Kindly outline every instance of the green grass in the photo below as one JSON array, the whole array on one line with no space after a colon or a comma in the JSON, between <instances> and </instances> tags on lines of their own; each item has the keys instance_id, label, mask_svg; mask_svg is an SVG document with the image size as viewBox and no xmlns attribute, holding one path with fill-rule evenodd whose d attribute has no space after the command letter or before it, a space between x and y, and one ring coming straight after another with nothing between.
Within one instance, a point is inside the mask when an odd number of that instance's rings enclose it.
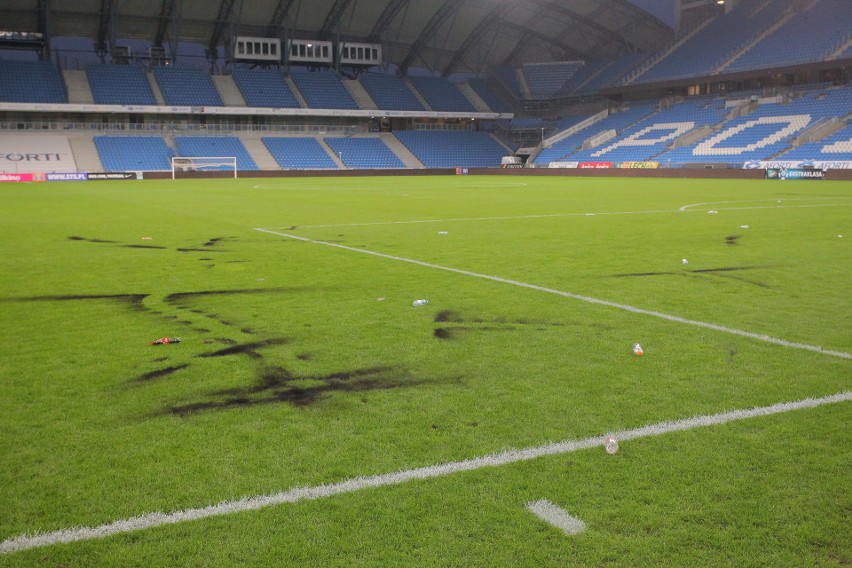
<instances>
[{"instance_id":1,"label":"green grass","mask_svg":"<svg viewBox=\"0 0 852 568\"><path fill-rule=\"evenodd\" d=\"M0 186L0 323L5 331L0 374L0 541L25 533L98 525L144 513L202 507L230 499L402 470L688 417L849 391L851 361L625 311L517 286L259 232L256 227L550 288L847 353L852 351L850 279L852 272L852 183L488 177L460 177L108 182ZM58 565L531 566L843 566L852 562L852 453L849 448L852 406L840 404L624 443L616 457L597 449L100 539L0 555L0 566ZM568 538L524 510L526 502L550 499L587 523L587 532ZM153 347L150 340L180 336L181 344ZM631 355L634 342L644 345L645 357Z\"/></svg>"}]
</instances>

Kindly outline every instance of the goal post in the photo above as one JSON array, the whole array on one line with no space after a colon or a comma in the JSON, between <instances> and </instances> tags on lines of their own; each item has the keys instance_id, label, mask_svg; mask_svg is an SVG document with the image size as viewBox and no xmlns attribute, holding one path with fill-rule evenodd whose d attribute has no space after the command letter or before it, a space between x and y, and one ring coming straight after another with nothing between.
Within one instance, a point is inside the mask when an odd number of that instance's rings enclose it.
<instances>
[{"instance_id":1,"label":"goal post","mask_svg":"<svg viewBox=\"0 0 852 568\"><path fill-rule=\"evenodd\" d=\"M176 179L180 172L199 171L233 171L233 177L237 179L237 158L232 156L228 157L194 157L176 156L171 158L171 167L172 179Z\"/></svg>"}]
</instances>

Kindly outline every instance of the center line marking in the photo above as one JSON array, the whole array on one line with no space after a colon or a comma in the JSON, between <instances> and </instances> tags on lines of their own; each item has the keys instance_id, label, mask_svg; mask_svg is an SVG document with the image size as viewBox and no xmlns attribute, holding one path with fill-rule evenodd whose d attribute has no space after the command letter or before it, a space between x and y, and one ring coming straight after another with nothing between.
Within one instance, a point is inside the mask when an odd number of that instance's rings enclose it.
<instances>
[{"instance_id":1,"label":"center line marking","mask_svg":"<svg viewBox=\"0 0 852 568\"><path fill-rule=\"evenodd\" d=\"M262 228L254 228L258 231L308 243L326 246L420 266L506 284L561 296L642 315L650 316L665 320L703 328L748 338L785 347L810 351L826 355L852 360L852 353L827 349L819 346L789 341L767 335L737 329L702 321L692 320L678 316L609 301L500 277L435 264L417 260L324 241L317 240Z\"/></svg>"},{"instance_id":2,"label":"center line marking","mask_svg":"<svg viewBox=\"0 0 852 568\"><path fill-rule=\"evenodd\" d=\"M166 513L154 512L93 527L78 527L31 535L25 534L0 542L0 555L57 544L89 540L158 527L265 508L270 506L316 500L373 488L399 485L414 480L425 480L470 471L528 461L542 457L559 455L602 446L609 435L615 436L621 442L723 424L751 418L769 416L796 410L812 408L835 403L852 401L852 390L819 398L808 398L793 402L780 403L769 406L737 410L673 421L668 421L606 435L506 451L485 456L367 477L353 478L336 483L309 487L299 487L272 494L251 496L210 506Z\"/></svg>"}]
</instances>

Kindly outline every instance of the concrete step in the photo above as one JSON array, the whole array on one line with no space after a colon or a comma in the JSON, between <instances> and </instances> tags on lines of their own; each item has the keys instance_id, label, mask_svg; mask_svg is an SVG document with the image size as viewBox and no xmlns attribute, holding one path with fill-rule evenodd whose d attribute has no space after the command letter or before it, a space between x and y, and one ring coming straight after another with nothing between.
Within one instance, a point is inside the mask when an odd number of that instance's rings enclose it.
<instances>
[{"instance_id":1,"label":"concrete step","mask_svg":"<svg viewBox=\"0 0 852 568\"><path fill-rule=\"evenodd\" d=\"M77 134L68 138L76 165L78 171L85 172L102 172L104 169L92 135L82 134Z\"/></svg>"},{"instance_id":2,"label":"concrete step","mask_svg":"<svg viewBox=\"0 0 852 568\"><path fill-rule=\"evenodd\" d=\"M239 89L234 81L232 76L228 75L215 75L211 78L225 106L246 107L247 105Z\"/></svg>"},{"instance_id":3,"label":"concrete step","mask_svg":"<svg viewBox=\"0 0 852 568\"><path fill-rule=\"evenodd\" d=\"M153 92L157 105L166 106L161 91L157 82L152 72L146 72L147 78Z\"/></svg>"},{"instance_id":4,"label":"concrete step","mask_svg":"<svg viewBox=\"0 0 852 568\"><path fill-rule=\"evenodd\" d=\"M426 167L405 145L400 142L398 138L391 133L382 133L378 136L398 158L402 161L406 168L415 168L422 169Z\"/></svg>"},{"instance_id":5,"label":"concrete step","mask_svg":"<svg viewBox=\"0 0 852 568\"><path fill-rule=\"evenodd\" d=\"M431 106L428 102L417 89L413 83L407 78L405 78L404 81L407 86L422 105L425 110L429 111L433 110Z\"/></svg>"},{"instance_id":6,"label":"concrete step","mask_svg":"<svg viewBox=\"0 0 852 568\"><path fill-rule=\"evenodd\" d=\"M361 110L378 110L378 107L364 88L359 81L343 79L342 82L344 86L358 105Z\"/></svg>"},{"instance_id":7,"label":"concrete step","mask_svg":"<svg viewBox=\"0 0 852 568\"><path fill-rule=\"evenodd\" d=\"M240 138L246 149L254 160L260 170L265 171L274 171L282 169L267 148L260 137L241 137Z\"/></svg>"},{"instance_id":8,"label":"concrete step","mask_svg":"<svg viewBox=\"0 0 852 568\"><path fill-rule=\"evenodd\" d=\"M480 96L476 92L470 85L470 84L466 82L457 85L462 94L467 98L478 112L494 112Z\"/></svg>"},{"instance_id":9,"label":"concrete step","mask_svg":"<svg viewBox=\"0 0 852 568\"><path fill-rule=\"evenodd\" d=\"M62 72L68 95L68 102L71 104L94 104L93 95L85 71L75 70L66 70Z\"/></svg>"},{"instance_id":10,"label":"concrete step","mask_svg":"<svg viewBox=\"0 0 852 568\"><path fill-rule=\"evenodd\" d=\"M309 108L309 106L294 82L291 77L287 76L285 80L299 103L301 108Z\"/></svg>"}]
</instances>

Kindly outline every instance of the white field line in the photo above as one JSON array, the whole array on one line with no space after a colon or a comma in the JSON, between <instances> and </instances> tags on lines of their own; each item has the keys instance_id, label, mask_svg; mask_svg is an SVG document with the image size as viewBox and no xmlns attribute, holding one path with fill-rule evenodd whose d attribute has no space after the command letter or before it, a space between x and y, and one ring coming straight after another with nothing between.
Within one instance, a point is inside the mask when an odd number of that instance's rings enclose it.
<instances>
[{"instance_id":1,"label":"white field line","mask_svg":"<svg viewBox=\"0 0 852 568\"><path fill-rule=\"evenodd\" d=\"M770 201L774 201L778 203L790 201L804 201L827 200L847 199L843 196L838 196L836 197L819 197L797 198L789 198L780 200L776 199L744 200L707 202L685 205L679 208L678 211L685 211L690 208L702 206L722 204L743 203L758 203ZM824 206L822 205L813 205L816 206Z\"/></svg>"},{"instance_id":2,"label":"white field line","mask_svg":"<svg viewBox=\"0 0 852 568\"><path fill-rule=\"evenodd\" d=\"M294 488L273 494L246 497L233 501L226 501L210 506L166 513L154 512L93 527L78 527L37 534L24 534L0 542L0 555L62 543L69 543L100 538L157 527L254 510L281 504L311 501L372 488L400 485L409 481L431 479L458 473L528 461L542 457L559 455L604 445L606 437L613 436L621 442L728 423L741 420L766 416L842 402L852 401L852 390L836 394L818 398L810 398L768 406L737 410L673 421L668 421L633 429L576 440L565 441L522 449L509 450L486 456L373 476L348 479L341 482L325 485Z\"/></svg>"},{"instance_id":3,"label":"white field line","mask_svg":"<svg viewBox=\"0 0 852 568\"><path fill-rule=\"evenodd\" d=\"M401 262L487 280L561 296L642 315L650 316L673 322L709 329L716 331L744 337L789 348L805 350L846 359L852 359L852 353L827 349L819 346L789 341L767 335L737 329L702 321L694 320L629 305L577 294L524 282L435 264L408 258L308 238L262 228L254 229L266 233L314 244L322 245Z\"/></svg>"},{"instance_id":4,"label":"white field line","mask_svg":"<svg viewBox=\"0 0 852 568\"><path fill-rule=\"evenodd\" d=\"M583 532L586 528L585 522L578 518L571 515L566 511L548 500L540 500L528 504L526 508L543 521L561 530L567 535L574 535Z\"/></svg>"},{"instance_id":5,"label":"white field line","mask_svg":"<svg viewBox=\"0 0 852 568\"><path fill-rule=\"evenodd\" d=\"M533 214L526 215L481 217L470 217L393 221L329 224L298 225L297 228L332 228L395 225L420 224L462 222L475 221L494 221L551 218L583 217L613 215L626 215L659 214L685 212L696 206L723 203L751 203L759 200L748 200L746 201L734 201L699 203L682 206L678 209L599 212L575 213ZM719 208L718 211L754 210L761 209L777 209L850 206L852 203L833 203L831 204L786 205ZM799 200L830 199L848 199L844 197L827 197L823 198L802 198ZM279 226L274 228L285 229L297 226ZM789 199L785 201L793 201L797 199Z\"/></svg>"}]
</instances>

